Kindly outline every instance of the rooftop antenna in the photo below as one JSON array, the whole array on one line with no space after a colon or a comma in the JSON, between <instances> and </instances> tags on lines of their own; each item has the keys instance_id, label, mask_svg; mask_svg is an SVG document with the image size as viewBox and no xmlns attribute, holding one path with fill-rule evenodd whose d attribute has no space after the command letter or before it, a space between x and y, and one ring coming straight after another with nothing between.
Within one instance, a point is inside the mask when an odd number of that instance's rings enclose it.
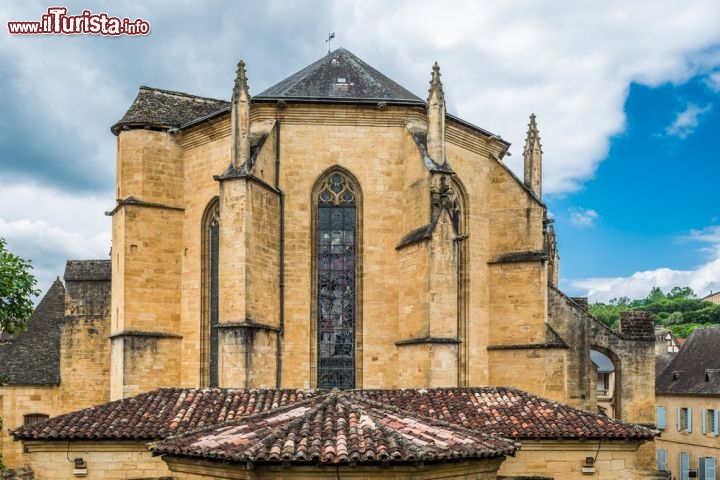
<instances>
[{"instance_id":1,"label":"rooftop antenna","mask_svg":"<svg viewBox=\"0 0 720 480\"><path fill-rule=\"evenodd\" d=\"M336 33L333 32L329 33L326 42L328 45L328 55L331 51L330 42L335 36L335 34Z\"/></svg>"}]
</instances>

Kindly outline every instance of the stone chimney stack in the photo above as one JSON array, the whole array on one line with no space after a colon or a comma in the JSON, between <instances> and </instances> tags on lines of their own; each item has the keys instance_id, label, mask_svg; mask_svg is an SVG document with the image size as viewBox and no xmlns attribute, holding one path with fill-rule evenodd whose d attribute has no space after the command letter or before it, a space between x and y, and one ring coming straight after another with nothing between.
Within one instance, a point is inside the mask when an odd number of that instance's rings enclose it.
<instances>
[{"instance_id":1,"label":"stone chimney stack","mask_svg":"<svg viewBox=\"0 0 720 480\"><path fill-rule=\"evenodd\" d=\"M238 168L250 157L250 99L245 68L245 64L242 60L238 63L232 98L231 116L232 154L231 163L234 168Z\"/></svg>"},{"instance_id":2,"label":"stone chimney stack","mask_svg":"<svg viewBox=\"0 0 720 480\"><path fill-rule=\"evenodd\" d=\"M539 133L536 122L536 117L534 113L530 117L529 127L523 153L524 161L524 183L538 198L542 198L542 150Z\"/></svg>"},{"instance_id":3,"label":"stone chimney stack","mask_svg":"<svg viewBox=\"0 0 720 480\"><path fill-rule=\"evenodd\" d=\"M626 311L620 313L618 332L622 337L632 340L655 341L654 325L653 320L652 313L644 311Z\"/></svg>"},{"instance_id":4,"label":"stone chimney stack","mask_svg":"<svg viewBox=\"0 0 720 480\"><path fill-rule=\"evenodd\" d=\"M427 119L428 123L427 138L427 150L430 157L436 164L441 165L445 164L445 125L446 107L442 85L440 78L440 66L435 62L430 83L429 95L427 102Z\"/></svg>"}]
</instances>

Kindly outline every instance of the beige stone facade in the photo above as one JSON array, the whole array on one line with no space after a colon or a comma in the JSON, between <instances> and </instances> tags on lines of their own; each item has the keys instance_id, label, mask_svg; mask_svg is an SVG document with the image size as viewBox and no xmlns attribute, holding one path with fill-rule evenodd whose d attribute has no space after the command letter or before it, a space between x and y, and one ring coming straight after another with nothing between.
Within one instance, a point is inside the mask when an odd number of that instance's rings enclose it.
<instances>
[{"instance_id":1,"label":"beige stone facade","mask_svg":"<svg viewBox=\"0 0 720 480\"><path fill-rule=\"evenodd\" d=\"M720 409L720 396L659 394L657 399L659 412L664 418L658 420L658 424L664 424L661 430L661 436L655 442L657 450L658 464L671 473L677 478L681 480L681 455L687 455L687 470L698 474L701 468L700 463L704 463L706 458L710 460L715 467L714 471L717 472L717 463L720 458L720 431L709 420L717 416ZM718 478L716 477L700 476L696 478Z\"/></svg>"},{"instance_id":2,"label":"beige stone facade","mask_svg":"<svg viewBox=\"0 0 720 480\"><path fill-rule=\"evenodd\" d=\"M418 388L493 385L513 386L582 409L597 411L596 385L588 351L600 347L616 364L617 382L622 382L619 417L626 421L653 424L654 394L644 374L652 369L652 343L631 331L621 334L602 328L580 306L557 290L559 259L554 231L541 196L542 149L534 115L530 122L525 151L525 179L519 180L502 161L510 145L494 134L447 114L438 67L433 72L427 103L373 70L377 84L388 85L393 94L363 91L355 96L342 94L355 86L337 72L331 79L333 94L283 94L287 80L252 99L248 93L244 65L240 65L231 103L143 87L127 115L112 128L117 137L117 205L112 214L112 296L105 315L77 323L65 338L69 342L60 387L0 396L6 427L18 427L21 413L36 408L30 399L51 415L168 386L266 388ZM501 474L552 474L556 479L576 479L588 445L530 450L503 464ZM598 478L619 479L653 460L638 456L636 443L627 448L613 447L598 458ZM101 454L89 446L76 446L113 463L122 462L136 476L162 475L156 460L129 448ZM344 244L323 243L322 210L351 219L327 233L344 239ZM360 60L340 48L317 63L329 71ZM28 459L44 473L57 455L38 443ZM472 468L448 466L447 478L495 478ZM178 461L178 478L196 478L205 469ZM9 449L3 436L5 461L19 464L18 448ZM133 478L98 465L102 478ZM259 470L221 478L271 478ZM404 478L411 471L400 469L389 478ZM320 476L309 468L293 475Z\"/></svg>"}]
</instances>

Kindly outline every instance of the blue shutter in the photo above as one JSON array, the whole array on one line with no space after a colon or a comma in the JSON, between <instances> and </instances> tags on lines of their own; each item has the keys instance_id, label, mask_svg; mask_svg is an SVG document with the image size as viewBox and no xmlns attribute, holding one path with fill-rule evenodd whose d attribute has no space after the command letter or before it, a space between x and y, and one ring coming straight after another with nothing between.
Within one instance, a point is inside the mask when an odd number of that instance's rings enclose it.
<instances>
[{"instance_id":1,"label":"blue shutter","mask_svg":"<svg viewBox=\"0 0 720 480\"><path fill-rule=\"evenodd\" d=\"M690 458L689 454L681 451L680 458L680 480L689 480Z\"/></svg>"},{"instance_id":2,"label":"blue shutter","mask_svg":"<svg viewBox=\"0 0 720 480\"><path fill-rule=\"evenodd\" d=\"M706 411L705 409L701 409L701 421L702 429L701 427L702 434L706 434L706 429L707 431L706 424Z\"/></svg>"},{"instance_id":3,"label":"blue shutter","mask_svg":"<svg viewBox=\"0 0 720 480\"><path fill-rule=\"evenodd\" d=\"M692 432L692 419L693 417L692 412L692 408L687 408L687 432Z\"/></svg>"},{"instance_id":4,"label":"blue shutter","mask_svg":"<svg viewBox=\"0 0 720 480\"><path fill-rule=\"evenodd\" d=\"M663 406L657 406L656 409L656 424L657 428L662 429L663 429L667 428L666 415L666 408Z\"/></svg>"},{"instance_id":5,"label":"blue shutter","mask_svg":"<svg viewBox=\"0 0 720 480\"><path fill-rule=\"evenodd\" d=\"M716 475L717 470L716 459L712 457L706 457L704 462L705 468L705 480L716 480Z\"/></svg>"},{"instance_id":6,"label":"blue shutter","mask_svg":"<svg viewBox=\"0 0 720 480\"><path fill-rule=\"evenodd\" d=\"M657 460L658 470L666 470L667 464L667 453L665 449L659 448L657 451Z\"/></svg>"},{"instance_id":7,"label":"blue shutter","mask_svg":"<svg viewBox=\"0 0 720 480\"><path fill-rule=\"evenodd\" d=\"M682 422L681 417L682 411L681 413L681 408L678 407L676 410L677 426L677 430L680 431L682 430Z\"/></svg>"},{"instance_id":8,"label":"blue shutter","mask_svg":"<svg viewBox=\"0 0 720 480\"><path fill-rule=\"evenodd\" d=\"M711 427L712 433L716 436L720 434L719 421L720 414L720 410L715 410L713 421L713 425Z\"/></svg>"}]
</instances>

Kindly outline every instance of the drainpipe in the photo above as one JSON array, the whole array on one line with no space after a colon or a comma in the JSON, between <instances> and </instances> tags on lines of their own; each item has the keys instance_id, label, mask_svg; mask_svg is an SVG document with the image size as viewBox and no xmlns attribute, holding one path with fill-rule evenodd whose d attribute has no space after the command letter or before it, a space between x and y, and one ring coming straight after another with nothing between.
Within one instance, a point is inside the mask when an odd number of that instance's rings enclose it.
<instances>
[{"instance_id":1,"label":"drainpipe","mask_svg":"<svg viewBox=\"0 0 720 480\"><path fill-rule=\"evenodd\" d=\"M279 244L279 327L276 339L277 339L276 350L277 348L276 371L276 388L280 389L282 385L281 378L282 374L284 323L285 323L284 306L285 280L284 257L284 193L280 188L280 130L281 124L279 119L276 123L276 142L275 146L276 150L275 169L275 187L279 193Z\"/></svg>"}]
</instances>

